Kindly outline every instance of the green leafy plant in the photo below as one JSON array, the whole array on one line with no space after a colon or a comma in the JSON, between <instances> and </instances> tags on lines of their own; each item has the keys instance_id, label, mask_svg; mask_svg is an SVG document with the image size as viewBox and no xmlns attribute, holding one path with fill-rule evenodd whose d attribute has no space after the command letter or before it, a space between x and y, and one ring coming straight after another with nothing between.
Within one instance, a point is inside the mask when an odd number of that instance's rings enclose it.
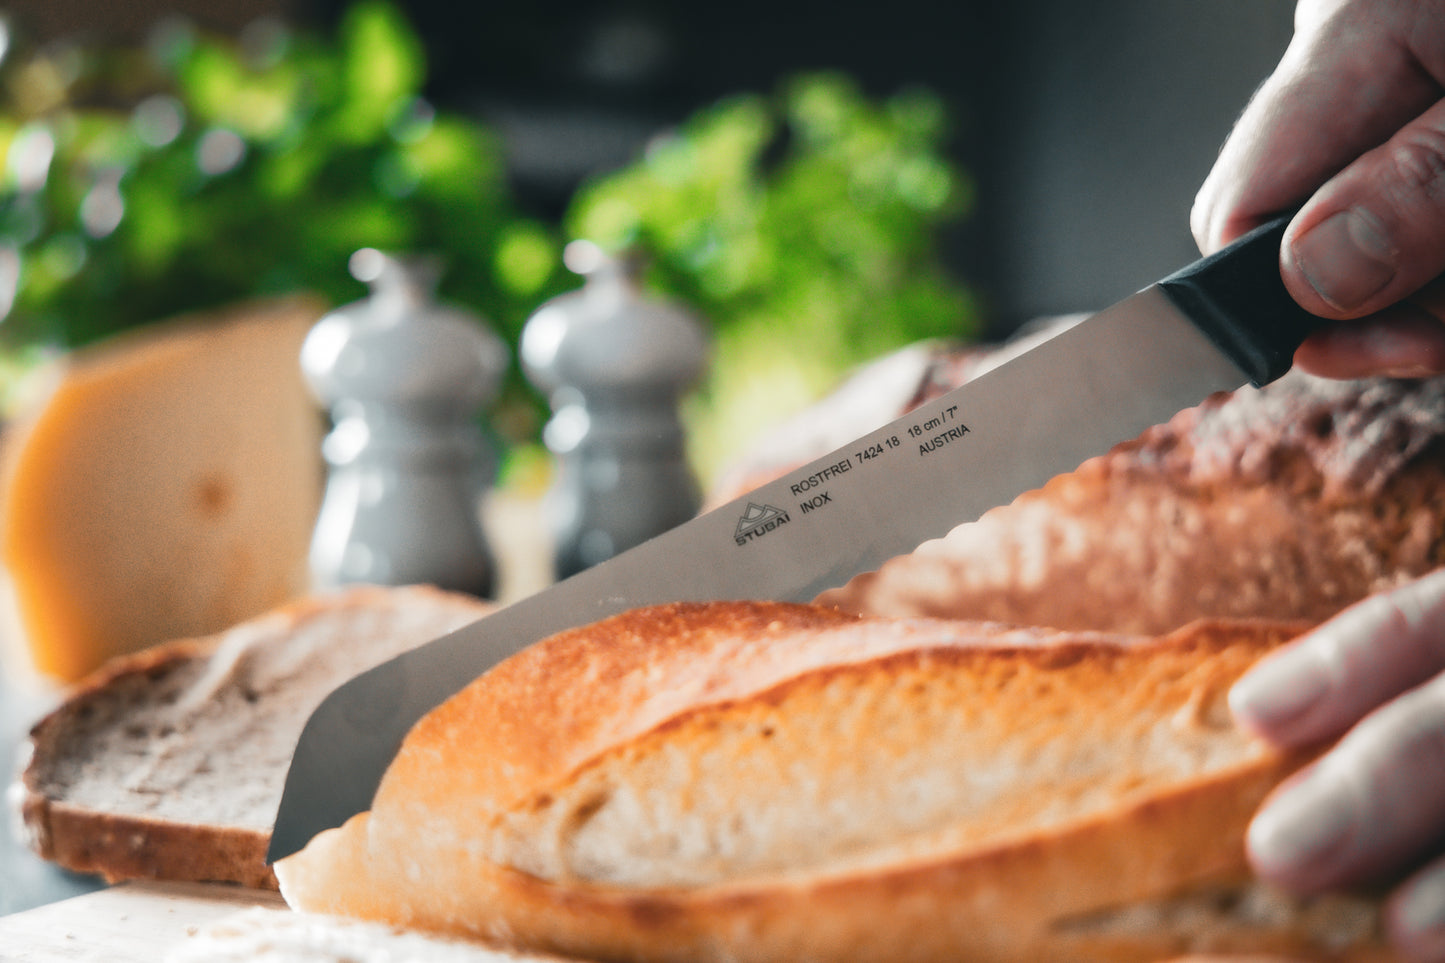
<instances>
[{"instance_id":1,"label":"green leafy plant","mask_svg":"<svg viewBox=\"0 0 1445 963\"><path fill-rule=\"evenodd\" d=\"M832 386L846 368L920 338L971 336L977 313L970 291L943 264L939 231L968 213L973 186L946 155L947 113L934 94L911 90L881 101L869 100L848 77L833 73L797 77L774 94L733 97L699 113L629 168L598 180L578 193L564 223L569 236L589 238L610 249L638 251L648 261L650 286L694 306L713 323L716 342L712 371L689 420L702 471L708 473L759 429Z\"/></svg>"},{"instance_id":2,"label":"green leafy plant","mask_svg":"<svg viewBox=\"0 0 1445 963\"><path fill-rule=\"evenodd\" d=\"M652 289L697 309L714 327L714 363L688 414L698 465L705 476L761 426L828 389L848 366L918 338L969 335L975 313L969 293L942 265L938 232L970 209L971 184L946 156L947 111L922 90L873 101L840 74L811 75L786 83L777 94L735 96L699 112L628 166L583 186L560 224L542 223L519 212L510 196L500 139L477 119L435 108L423 95L427 60L405 16L385 0L361 0L348 10L334 38L263 24L234 41L172 25L144 49L11 49L0 66L0 373L24 367L27 352L75 347L165 317L262 295L308 291L340 304L364 293L345 270L349 256L361 247L439 255L444 267L440 295L482 313L511 343L541 301L581 282L559 266L562 240L582 237L644 257ZM528 454L546 410L512 367L507 399L490 417L501 436Z\"/></svg>"},{"instance_id":3,"label":"green leafy plant","mask_svg":"<svg viewBox=\"0 0 1445 963\"><path fill-rule=\"evenodd\" d=\"M475 309L513 340L538 301L566 286L555 229L520 215L510 202L500 142L476 120L436 109L421 95L427 69L421 44L400 12L381 0L363 0L348 11L334 40L270 25L235 42L176 27L160 32L149 50L46 51L8 56L3 75L8 104L0 117L0 151L7 159L0 195L0 288L9 293L0 341L12 350L38 344L68 349L167 316L260 295L308 291L342 304L365 292L345 271L349 255L363 247L438 255L444 266L441 295ZM517 433L533 433L537 418L523 417Z\"/></svg>"}]
</instances>

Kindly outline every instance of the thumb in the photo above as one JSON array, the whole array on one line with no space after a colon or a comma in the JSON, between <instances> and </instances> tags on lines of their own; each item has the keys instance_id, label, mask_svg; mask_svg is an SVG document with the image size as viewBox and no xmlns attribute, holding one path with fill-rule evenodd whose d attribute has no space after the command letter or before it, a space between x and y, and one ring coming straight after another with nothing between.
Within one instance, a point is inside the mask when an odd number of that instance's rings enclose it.
<instances>
[{"instance_id":1,"label":"thumb","mask_svg":"<svg viewBox=\"0 0 1445 963\"><path fill-rule=\"evenodd\" d=\"M1360 318L1407 298L1445 270L1445 101L1439 101L1381 145L1363 155L1326 183L1298 215L1286 235L1280 265L1287 288L1303 307L1315 314L1335 319Z\"/></svg>"}]
</instances>

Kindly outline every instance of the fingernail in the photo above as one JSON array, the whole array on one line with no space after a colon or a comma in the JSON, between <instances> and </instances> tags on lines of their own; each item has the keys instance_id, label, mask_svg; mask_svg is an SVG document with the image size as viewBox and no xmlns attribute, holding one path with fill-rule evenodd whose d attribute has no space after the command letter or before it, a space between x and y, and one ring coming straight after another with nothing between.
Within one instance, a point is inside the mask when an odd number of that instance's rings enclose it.
<instances>
[{"instance_id":1,"label":"fingernail","mask_svg":"<svg viewBox=\"0 0 1445 963\"><path fill-rule=\"evenodd\" d=\"M1393 903L1393 922L1403 936L1417 938L1432 935L1440 935L1440 931L1445 930L1445 867L1426 872L1419 878L1408 883Z\"/></svg>"},{"instance_id":2,"label":"fingernail","mask_svg":"<svg viewBox=\"0 0 1445 963\"><path fill-rule=\"evenodd\" d=\"M1356 309L1385 287L1395 276L1395 252L1379 229L1373 217L1357 209L1348 209L1327 218L1296 239L1293 245L1294 259L1308 282L1323 299L1335 308L1347 311Z\"/></svg>"},{"instance_id":3,"label":"fingernail","mask_svg":"<svg viewBox=\"0 0 1445 963\"><path fill-rule=\"evenodd\" d=\"M1256 816L1248 829L1248 848L1256 866L1264 875L1294 878L1326 869L1336 855L1348 845L1357 821L1353 796L1340 780L1319 769L1283 791Z\"/></svg>"},{"instance_id":4,"label":"fingernail","mask_svg":"<svg viewBox=\"0 0 1445 963\"><path fill-rule=\"evenodd\" d=\"M1284 735L1283 729L1302 717L1328 692L1332 679L1318 660L1297 647L1262 661L1237 681L1229 693L1229 704L1235 716L1250 727L1277 736Z\"/></svg>"}]
</instances>

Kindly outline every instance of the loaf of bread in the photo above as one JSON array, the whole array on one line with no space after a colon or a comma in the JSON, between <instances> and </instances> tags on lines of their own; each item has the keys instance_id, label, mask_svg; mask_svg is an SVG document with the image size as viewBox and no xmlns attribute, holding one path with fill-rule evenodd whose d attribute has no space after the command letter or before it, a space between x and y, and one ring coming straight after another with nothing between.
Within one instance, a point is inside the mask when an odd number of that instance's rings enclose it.
<instances>
[{"instance_id":1,"label":"loaf of bread","mask_svg":"<svg viewBox=\"0 0 1445 963\"><path fill-rule=\"evenodd\" d=\"M1332 381L1294 372L1268 387L1219 395L1031 492L817 600L856 613L1002 620L1069 629L1161 633L1201 617L1263 617L1322 621L1355 601L1429 572L1445 563L1445 379Z\"/></svg>"},{"instance_id":2,"label":"loaf of bread","mask_svg":"<svg viewBox=\"0 0 1445 963\"><path fill-rule=\"evenodd\" d=\"M880 357L854 371L823 401L798 412L761 434L737 460L723 467L707 492L706 507L719 506L882 427L925 403L1015 357L1081 319L1080 314L1044 319L1026 328L1005 344L988 346L937 340L919 342Z\"/></svg>"},{"instance_id":3,"label":"loaf of bread","mask_svg":"<svg viewBox=\"0 0 1445 963\"><path fill-rule=\"evenodd\" d=\"M18 631L4 632L26 657L15 661L63 682L75 681L110 657L170 639L212 633L296 597L308 588L307 552L321 496L323 419L300 374L300 345L323 308L308 298L255 303L148 327L68 354L47 372L49 387L6 428L0 477L0 548L7 608Z\"/></svg>"},{"instance_id":4,"label":"loaf of bread","mask_svg":"<svg viewBox=\"0 0 1445 963\"><path fill-rule=\"evenodd\" d=\"M99 874L111 881L133 878L231 881L254 887L276 887L265 853L290 758L304 722L327 693L357 673L486 614L491 607L469 596L416 587L356 587L298 601L211 637L170 642L114 661L78 685L68 699L33 727L14 790L24 836L40 855L74 871Z\"/></svg>"},{"instance_id":5,"label":"loaf of bread","mask_svg":"<svg viewBox=\"0 0 1445 963\"><path fill-rule=\"evenodd\" d=\"M1302 906L1251 887L1243 851L1244 826L1266 793L1302 762L1238 731L1224 702L1227 688L1246 668L1299 628L1279 622L1200 622L1158 639L921 619L859 619L814 606L729 602L643 608L546 639L494 668L417 723L384 777L373 807L275 866L283 895L295 909L357 917L527 949L613 960L762 961L1153 960L1195 951L1272 951L1358 960L1381 958L1371 905Z\"/></svg>"}]
</instances>

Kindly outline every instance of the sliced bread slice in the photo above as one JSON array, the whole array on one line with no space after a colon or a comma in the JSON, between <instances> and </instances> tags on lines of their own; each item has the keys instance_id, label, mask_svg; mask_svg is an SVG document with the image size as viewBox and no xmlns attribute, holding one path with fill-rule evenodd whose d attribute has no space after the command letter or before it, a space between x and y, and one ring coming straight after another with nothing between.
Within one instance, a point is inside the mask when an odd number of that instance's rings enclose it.
<instances>
[{"instance_id":1,"label":"sliced bread slice","mask_svg":"<svg viewBox=\"0 0 1445 963\"><path fill-rule=\"evenodd\" d=\"M68 699L34 726L22 755L22 772L12 788L24 836L40 855L74 871L99 874L111 881L133 878L230 881L253 887L276 887L265 853L291 754L306 718L330 691L355 674L486 614L491 607L476 598L423 586L393 587L361 586L300 600L213 636L171 642L113 661L76 687Z\"/></svg>"}]
</instances>

